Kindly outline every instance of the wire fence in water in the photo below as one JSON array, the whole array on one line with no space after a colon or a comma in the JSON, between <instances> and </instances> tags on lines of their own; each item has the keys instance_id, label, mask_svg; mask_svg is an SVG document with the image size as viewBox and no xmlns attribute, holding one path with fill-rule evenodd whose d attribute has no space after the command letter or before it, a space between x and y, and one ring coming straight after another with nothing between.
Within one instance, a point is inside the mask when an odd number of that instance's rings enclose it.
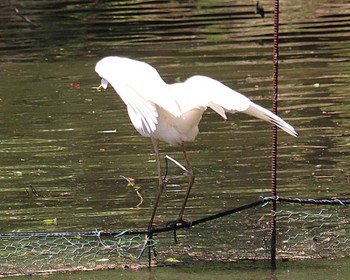
<instances>
[{"instance_id":1,"label":"wire fence in water","mask_svg":"<svg viewBox=\"0 0 350 280\"><path fill-rule=\"evenodd\" d=\"M350 214L349 210L350 200L340 199L307 199L266 197L245 205L215 214L184 224L173 227L161 227L152 229L152 241L146 242L148 231L143 229L114 231L64 232L0 233L0 276L15 275L21 275L70 271L98 270L115 268L134 269L142 268L148 265L148 258L146 253L140 256L140 252L150 249L144 246L151 246L152 251L156 252L156 257L152 254L152 266L202 261L235 262L242 260L271 260L271 222L270 205L271 201L278 201L278 210L276 214L276 251L277 259L284 260L293 260L323 258L342 258L350 255ZM174 243L174 232L178 242Z\"/></svg>"}]
</instances>

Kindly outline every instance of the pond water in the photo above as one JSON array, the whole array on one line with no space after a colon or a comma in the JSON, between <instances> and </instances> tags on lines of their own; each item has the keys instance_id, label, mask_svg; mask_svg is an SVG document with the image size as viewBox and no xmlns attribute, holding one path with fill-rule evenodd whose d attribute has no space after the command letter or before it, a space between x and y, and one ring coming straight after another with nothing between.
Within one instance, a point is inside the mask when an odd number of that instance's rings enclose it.
<instances>
[{"instance_id":1,"label":"pond water","mask_svg":"<svg viewBox=\"0 0 350 280\"><path fill-rule=\"evenodd\" d=\"M157 68L164 80L170 83L183 80L192 75L199 74L210 76L243 93L259 104L271 109L272 59L272 1L260 1L265 7L265 18L255 15L255 1L207 1L8 1L1 4L0 78L2 83L0 102L0 232L53 231L139 228L146 227L157 190L157 175L150 140L139 136L129 121L125 107L112 88L99 92L95 89L100 80L94 71L94 65L101 58L108 55L126 56L148 62ZM279 105L279 115L293 125L299 133L298 139L279 131L278 168L278 195L306 198L349 198L350 165L349 138L350 99L349 94L350 68L350 7L347 0L335 0L301 1L281 1ZM200 125L200 133L196 142L186 144L196 175L196 181L185 214L186 218L193 219L256 200L260 196L270 195L271 126L244 115L237 114L224 121L214 112L207 110ZM184 195L187 178L176 167L170 166L171 179L155 220L159 225L176 217ZM181 149L161 144L161 152L183 161ZM139 206L140 199L122 176L134 178L144 200ZM57 220L56 225L48 225L44 220Z\"/></svg>"},{"instance_id":2,"label":"pond water","mask_svg":"<svg viewBox=\"0 0 350 280\"><path fill-rule=\"evenodd\" d=\"M278 270L273 272L266 268L265 265L260 265L251 263L245 264L213 264L191 265L180 267L174 267L158 268L153 270L131 271L115 271L89 272L66 274L59 274L51 276L45 276L45 279L56 280L69 279L69 280L92 279L90 280L107 279L105 280L120 278L128 280L163 279L167 279L171 280L184 278L194 280L201 279L205 280L218 279L223 280L230 279L239 280L243 279L247 280L262 279L281 280L304 279L348 279L349 268L348 261L340 260L336 262L332 261L323 260L321 261L305 261L301 263L281 263ZM33 275L29 277L19 277L18 279L24 280L29 279L33 279Z\"/></svg>"}]
</instances>

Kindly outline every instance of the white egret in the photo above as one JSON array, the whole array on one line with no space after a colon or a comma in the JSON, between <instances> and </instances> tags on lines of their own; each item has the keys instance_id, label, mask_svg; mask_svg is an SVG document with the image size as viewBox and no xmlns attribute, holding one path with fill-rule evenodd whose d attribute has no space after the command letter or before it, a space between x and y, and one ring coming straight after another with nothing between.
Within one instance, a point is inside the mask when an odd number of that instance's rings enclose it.
<instances>
[{"instance_id":1,"label":"white egret","mask_svg":"<svg viewBox=\"0 0 350 280\"><path fill-rule=\"evenodd\" d=\"M165 183L162 179L159 150L159 140L174 145L181 145L189 173L189 179L187 191L179 216L175 222L179 223L183 222L183 216L186 205L194 180L193 170L185 149L185 142L194 141L199 131L198 125L205 110L209 107L226 119L226 113L242 112L274 124L292 136L297 136L295 129L279 117L268 110L254 103L243 95L235 91L218 81L208 77L198 75L191 77L182 83L168 84L163 81L156 69L147 63L127 58L113 56L104 58L96 64L95 70L102 79L101 85L105 90L110 83L125 104L131 121L135 128L142 136L151 138L156 158L157 169L159 182L159 190L148 228L153 228L153 223L160 197L163 191Z\"/></svg>"}]
</instances>

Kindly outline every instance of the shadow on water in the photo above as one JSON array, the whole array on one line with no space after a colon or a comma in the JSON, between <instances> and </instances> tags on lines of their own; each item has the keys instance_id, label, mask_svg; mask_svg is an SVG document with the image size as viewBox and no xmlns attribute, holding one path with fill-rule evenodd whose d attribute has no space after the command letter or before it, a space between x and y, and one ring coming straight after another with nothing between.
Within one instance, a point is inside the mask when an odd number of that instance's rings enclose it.
<instances>
[{"instance_id":1,"label":"shadow on water","mask_svg":"<svg viewBox=\"0 0 350 280\"><path fill-rule=\"evenodd\" d=\"M5 1L0 4L0 56L2 89L0 99L0 184L0 231L54 231L145 227L156 191L156 170L149 140L138 136L130 123L124 106L111 89L106 92L95 92L99 79L94 72L94 65L101 57L112 54L131 57L149 62L156 67L167 82L174 82L198 73L213 77L242 92L264 107L271 107L272 45L272 5L262 0L266 11L264 19L255 14L255 3L250 1L95 1ZM300 134L298 140L279 133L279 193L284 196L307 197L349 197L349 109L350 51L348 43L350 32L350 10L347 1L294 1L281 2L280 53L280 115L296 127ZM269 195L270 181L270 126L245 116L235 115L225 122L213 112L206 112L200 127L201 133L196 142L188 145L190 156L195 168L197 179L186 214L191 219L254 200L261 195ZM161 223L175 217L182 200L186 178L173 166L170 172L173 177L161 206L157 220ZM139 197L121 176L134 177L145 201L138 207ZM162 145L162 152L183 160L179 148ZM43 220L57 218L57 225L48 226Z\"/></svg>"}]
</instances>

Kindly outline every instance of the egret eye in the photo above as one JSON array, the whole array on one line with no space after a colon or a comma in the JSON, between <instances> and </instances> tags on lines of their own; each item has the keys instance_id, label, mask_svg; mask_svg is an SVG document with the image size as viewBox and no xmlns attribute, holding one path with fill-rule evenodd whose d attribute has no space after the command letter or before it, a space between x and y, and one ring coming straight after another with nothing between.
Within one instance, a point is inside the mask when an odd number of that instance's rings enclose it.
<instances>
[{"instance_id":1,"label":"egret eye","mask_svg":"<svg viewBox=\"0 0 350 280\"><path fill-rule=\"evenodd\" d=\"M108 85L108 81L102 78L101 81L101 86L104 88L102 89L107 89Z\"/></svg>"}]
</instances>

